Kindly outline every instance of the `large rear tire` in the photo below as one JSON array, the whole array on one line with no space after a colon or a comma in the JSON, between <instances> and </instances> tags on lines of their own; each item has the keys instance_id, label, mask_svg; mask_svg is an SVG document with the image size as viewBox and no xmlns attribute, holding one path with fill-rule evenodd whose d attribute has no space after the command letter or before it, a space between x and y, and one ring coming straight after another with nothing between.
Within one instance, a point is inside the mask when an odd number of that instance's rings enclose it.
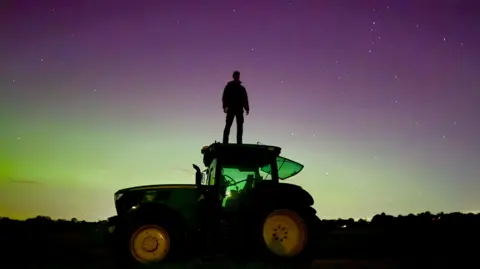
<instances>
[{"instance_id":1,"label":"large rear tire","mask_svg":"<svg viewBox=\"0 0 480 269\"><path fill-rule=\"evenodd\" d=\"M276 256L285 258L294 257L300 254L306 247L308 239L308 229L306 223L300 215L294 211L289 209L278 209L280 210L275 210L267 216L263 224L263 239L266 247L270 252Z\"/></svg>"},{"instance_id":2,"label":"large rear tire","mask_svg":"<svg viewBox=\"0 0 480 269\"><path fill-rule=\"evenodd\" d=\"M271 263L288 264L293 264L296 266L309 265L314 260L315 240L319 231L318 220L314 210L308 207L278 206L257 212L257 220L253 223L251 239L255 244L255 259Z\"/></svg>"}]
</instances>

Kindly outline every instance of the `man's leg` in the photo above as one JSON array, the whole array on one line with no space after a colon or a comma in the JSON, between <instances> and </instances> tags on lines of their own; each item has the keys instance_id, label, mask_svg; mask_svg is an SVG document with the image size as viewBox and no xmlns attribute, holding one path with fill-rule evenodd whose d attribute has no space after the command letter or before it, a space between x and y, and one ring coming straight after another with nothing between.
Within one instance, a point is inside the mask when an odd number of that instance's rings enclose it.
<instances>
[{"instance_id":1,"label":"man's leg","mask_svg":"<svg viewBox=\"0 0 480 269\"><path fill-rule=\"evenodd\" d=\"M235 114L228 112L227 111L226 119L226 123L223 134L223 142L224 144L228 144L229 140L229 136L231 127L235 116Z\"/></svg>"},{"instance_id":2,"label":"man's leg","mask_svg":"<svg viewBox=\"0 0 480 269\"><path fill-rule=\"evenodd\" d=\"M243 129L244 117L243 112L240 112L236 114L237 132L237 144L242 144L243 136Z\"/></svg>"}]
</instances>

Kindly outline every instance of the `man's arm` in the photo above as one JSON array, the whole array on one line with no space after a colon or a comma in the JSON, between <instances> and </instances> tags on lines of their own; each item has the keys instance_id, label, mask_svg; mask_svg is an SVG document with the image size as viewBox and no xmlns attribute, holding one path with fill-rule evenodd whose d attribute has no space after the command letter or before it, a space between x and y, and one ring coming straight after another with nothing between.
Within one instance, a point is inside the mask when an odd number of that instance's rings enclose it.
<instances>
[{"instance_id":1,"label":"man's arm","mask_svg":"<svg viewBox=\"0 0 480 269\"><path fill-rule=\"evenodd\" d=\"M249 107L249 103L247 91L246 91L245 87L243 87L244 95L244 102L243 106L245 110L247 113L248 114L250 109Z\"/></svg>"},{"instance_id":2,"label":"man's arm","mask_svg":"<svg viewBox=\"0 0 480 269\"><path fill-rule=\"evenodd\" d=\"M223 92L222 99L222 108L225 109L228 107L228 97L229 99L228 94L229 87L230 86L226 85Z\"/></svg>"}]
</instances>

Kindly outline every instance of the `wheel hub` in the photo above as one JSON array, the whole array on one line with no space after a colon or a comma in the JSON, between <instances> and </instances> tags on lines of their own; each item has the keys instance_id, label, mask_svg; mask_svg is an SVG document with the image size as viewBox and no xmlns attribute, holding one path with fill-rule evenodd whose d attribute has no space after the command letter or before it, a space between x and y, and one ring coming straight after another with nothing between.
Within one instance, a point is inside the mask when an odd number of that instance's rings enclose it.
<instances>
[{"instance_id":1,"label":"wheel hub","mask_svg":"<svg viewBox=\"0 0 480 269\"><path fill-rule=\"evenodd\" d=\"M142 246L145 251L152 252L156 249L157 249L159 242L152 236L148 236L148 237L144 239Z\"/></svg>"},{"instance_id":2,"label":"wheel hub","mask_svg":"<svg viewBox=\"0 0 480 269\"><path fill-rule=\"evenodd\" d=\"M273 231L272 236L274 241L277 241L282 242L287 239L288 239L288 227L287 227L283 225L278 225L277 227L273 229Z\"/></svg>"}]
</instances>

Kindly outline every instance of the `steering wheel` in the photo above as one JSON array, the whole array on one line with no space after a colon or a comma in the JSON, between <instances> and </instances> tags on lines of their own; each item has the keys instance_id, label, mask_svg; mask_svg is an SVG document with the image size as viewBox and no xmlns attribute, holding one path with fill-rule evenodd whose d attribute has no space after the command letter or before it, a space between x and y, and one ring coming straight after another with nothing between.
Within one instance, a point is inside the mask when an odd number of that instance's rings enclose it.
<instances>
[{"instance_id":1,"label":"steering wheel","mask_svg":"<svg viewBox=\"0 0 480 269\"><path fill-rule=\"evenodd\" d=\"M221 175L224 176L226 182L227 181L229 183L226 187L234 186L235 187L236 191L239 191L239 187L237 186L234 185L236 185L241 182L243 181L237 182L230 176L228 175Z\"/></svg>"}]
</instances>

